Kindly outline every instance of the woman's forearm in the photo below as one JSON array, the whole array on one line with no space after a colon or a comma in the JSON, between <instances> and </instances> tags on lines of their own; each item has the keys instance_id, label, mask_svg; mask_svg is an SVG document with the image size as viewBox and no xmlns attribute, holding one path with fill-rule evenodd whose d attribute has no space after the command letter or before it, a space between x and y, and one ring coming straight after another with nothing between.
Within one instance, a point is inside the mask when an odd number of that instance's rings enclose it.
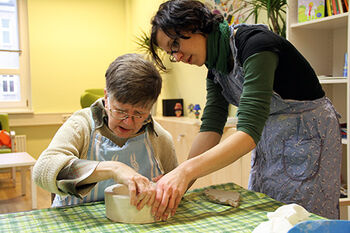
<instances>
[{"instance_id":1,"label":"woman's forearm","mask_svg":"<svg viewBox=\"0 0 350 233\"><path fill-rule=\"evenodd\" d=\"M109 179L114 179L116 182L121 183L127 185L129 184L129 180L133 178L135 176L141 176L136 171L127 165L123 163L116 161L101 161L91 175L82 181L78 183L78 186L86 184L96 183L97 182Z\"/></svg>"},{"instance_id":2,"label":"woman's forearm","mask_svg":"<svg viewBox=\"0 0 350 233\"><path fill-rule=\"evenodd\" d=\"M216 145L220 142L221 136L219 133L213 132L200 132L195 138L189 153L188 158L189 159L190 159L199 155L210 149ZM188 188L190 188L196 180L197 179L194 179L189 183Z\"/></svg>"},{"instance_id":3,"label":"woman's forearm","mask_svg":"<svg viewBox=\"0 0 350 233\"><path fill-rule=\"evenodd\" d=\"M210 149L216 145L220 142L221 136L219 133L213 132L200 132L195 138L189 153L188 158L189 159L201 154Z\"/></svg>"},{"instance_id":4,"label":"woman's forearm","mask_svg":"<svg viewBox=\"0 0 350 233\"><path fill-rule=\"evenodd\" d=\"M232 163L252 150L256 146L252 137L242 131L238 131L217 145L205 152L195 157L189 159L182 163L176 168L162 177L157 183L157 193L154 204L152 208L152 213L159 219L161 216L165 220L169 213L174 214L184 194L192 181L198 178L218 170ZM202 145L206 145L206 141L201 141Z\"/></svg>"},{"instance_id":5,"label":"woman's forearm","mask_svg":"<svg viewBox=\"0 0 350 233\"><path fill-rule=\"evenodd\" d=\"M116 166L113 161L101 161L96 167L92 174L85 179L81 181L77 184L77 186L81 186L82 185L96 183L105 180L113 178L113 170L116 169Z\"/></svg>"},{"instance_id":6,"label":"woman's forearm","mask_svg":"<svg viewBox=\"0 0 350 233\"><path fill-rule=\"evenodd\" d=\"M252 137L246 133L241 131L238 131L224 140L224 141L212 148L198 156L191 158L183 163L178 167L181 169L193 180L211 173L231 164L255 148L256 145Z\"/></svg>"},{"instance_id":7,"label":"woman's forearm","mask_svg":"<svg viewBox=\"0 0 350 233\"><path fill-rule=\"evenodd\" d=\"M139 210L143 208L145 204L152 205L154 200L155 192L155 188L148 178L143 176L127 165L123 163L116 161L101 161L91 175L79 183L77 186L94 183L105 180L110 179L114 179L118 183L128 186L130 201L131 204L136 206Z\"/></svg>"}]
</instances>

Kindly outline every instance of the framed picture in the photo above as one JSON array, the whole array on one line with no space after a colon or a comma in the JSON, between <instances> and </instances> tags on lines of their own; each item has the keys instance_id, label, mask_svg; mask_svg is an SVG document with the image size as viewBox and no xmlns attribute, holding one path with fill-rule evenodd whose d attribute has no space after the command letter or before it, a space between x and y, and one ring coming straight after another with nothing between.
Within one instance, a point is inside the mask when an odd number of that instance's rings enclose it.
<instances>
[{"instance_id":1,"label":"framed picture","mask_svg":"<svg viewBox=\"0 0 350 233\"><path fill-rule=\"evenodd\" d=\"M163 116L176 116L175 109L176 111L175 106L179 106L179 105L180 103L183 109L183 100L184 99L163 99L162 102L163 112ZM179 116L184 116L184 111L182 109L181 115ZM178 102L179 104L177 104Z\"/></svg>"}]
</instances>

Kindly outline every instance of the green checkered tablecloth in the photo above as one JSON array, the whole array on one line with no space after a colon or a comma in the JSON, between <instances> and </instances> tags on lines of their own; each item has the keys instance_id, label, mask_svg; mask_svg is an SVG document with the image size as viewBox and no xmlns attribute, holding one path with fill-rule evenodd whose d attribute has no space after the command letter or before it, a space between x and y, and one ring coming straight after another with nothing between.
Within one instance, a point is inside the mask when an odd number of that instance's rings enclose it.
<instances>
[{"instance_id":1,"label":"green checkered tablecloth","mask_svg":"<svg viewBox=\"0 0 350 233\"><path fill-rule=\"evenodd\" d=\"M70 207L52 208L0 215L0 232L64 232L241 232L252 232L255 227L260 223L268 220L266 214L275 210L283 204L263 194L250 191L232 183L225 184L207 187L217 189L238 191L241 195L240 207L236 208L215 203L208 201L203 192L205 188L197 189L187 193L182 200L174 217L170 218L167 222L160 222L148 224L123 224L113 222L106 218L104 202L88 203L81 205ZM322 217L312 214L311 220L323 219Z\"/></svg>"}]
</instances>

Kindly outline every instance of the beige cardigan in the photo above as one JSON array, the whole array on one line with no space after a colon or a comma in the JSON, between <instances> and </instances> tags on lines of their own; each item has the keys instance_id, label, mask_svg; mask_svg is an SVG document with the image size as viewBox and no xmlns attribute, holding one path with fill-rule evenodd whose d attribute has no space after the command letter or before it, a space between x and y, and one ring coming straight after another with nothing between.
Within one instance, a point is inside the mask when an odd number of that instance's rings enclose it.
<instances>
[{"instance_id":1,"label":"beige cardigan","mask_svg":"<svg viewBox=\"0 0 350 233\"><path fill-rule=\"evenodd\" d=\"M108 128L103 119L107 116L104 107L103 99L98 99L91 107L80 110L74 113L59 129L46 150L42 152L34 167L33 172L34 180L37 185L50 192L64 196L68 194L58 187L57 177L59 173L65 166L69 166L75 159L86 159L93 125L93 122L97 130L104 136L115 142L118 140L115 134ZM150 130L147 131L155 154L155 158L158 163L162 173L167 173L176 167L178 163L175 152L174 144L171 135L156 122L154 121L147 126Z\"/></svg>"}]
</instances>

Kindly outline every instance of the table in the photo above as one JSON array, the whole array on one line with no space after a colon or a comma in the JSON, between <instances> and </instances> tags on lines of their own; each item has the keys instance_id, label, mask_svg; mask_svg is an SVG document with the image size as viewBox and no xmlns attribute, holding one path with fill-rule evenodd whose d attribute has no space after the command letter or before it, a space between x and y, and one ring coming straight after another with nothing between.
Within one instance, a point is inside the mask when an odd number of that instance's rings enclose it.
<instances>
[{"instance_id":1,"label":"table","mask_svg":"<svg viewBox=\"0 0 350 233\"><path fill-rule=\"evenodd\" d=\"M9 168L20 167L21 169L21 189L22 195L26 195L26 177L25 173L27 168L29 167L31 176L32 178L32 170L36 160L26 152L18 152L16 153L5 153L0 155L0 168ZM37 207L37 198L36 187L34 183L31 178L31 184L32 202L32 209L36 209Z\"/></svg>"},{"instance_id":2,"label":"table","mask_svg":"<svg viewBox=\"0 0 350 233\"><path fill-rule=\"evenodd\" d=\"M239 192L241 196L240 206L236 208L210 202L203 193L205 188L197 189L186 193L178 208L176 214L166 222L159 222L147 224L125 224L113 222L106 218L104 202L87 203L69 207L52 208L0 215L0 232L238 232L242 233L247 232L252 232L255 227L260 223L268 220L265 213L274 211L283 204L271 198L264 194L247 190L233 183L229 183L220 185L208 186L212 188L226 190L234 190ZM325 219L312 213L310 220Z\"/></svg>"}]
</instances>

